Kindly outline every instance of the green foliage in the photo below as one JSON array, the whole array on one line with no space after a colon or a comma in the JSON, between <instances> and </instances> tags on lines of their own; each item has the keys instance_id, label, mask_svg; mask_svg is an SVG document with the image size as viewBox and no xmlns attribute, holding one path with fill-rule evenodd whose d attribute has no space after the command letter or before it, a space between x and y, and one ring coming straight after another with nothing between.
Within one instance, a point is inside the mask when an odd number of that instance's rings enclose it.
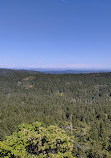
<instances>
[{"instance_id":1,"label":"green foliage","mask_svg":"<svg viewBox=\"0 0 111 158\"><path fill-rule=\"evenodd\" d=\"M73 128L73 134L75 138L74 147L77 157L81 157L85 158L87 157L102 158L111 157L111 73L84 74L67 74L63 75L43 74L36 72L24 71L4 70L0 70L0 139L4 140L5 136L10 135L15 131L16 132L19 124L24 123L32 123L36 121L42 122L46 125L52 125L56 124L60 127L67 131L67 133L71 134L71 123Z\"/></svg>"},{"instance_id":2,"label":"green foliage","mask_svg":"<svg viewBox=\"0 0 111 158\"><path fill-rule=\"evenodd\" d=\"M64 130L57 127L58 126L53 126L43 127L41 123L37 122L36 122L32 124L23 124L19 126L18 132L14 132L13 135L9 136L6 137L5 140L0 142L0 147L1 147L0 151L1 153L1 157L6 157L10 158L14 157L27 158L36 157L40 158L51 157L57 158L55 157L68 158L74 157L73 154L73 146L74 140L72 136L68 136Z\"/></svg>"}]
</instances>

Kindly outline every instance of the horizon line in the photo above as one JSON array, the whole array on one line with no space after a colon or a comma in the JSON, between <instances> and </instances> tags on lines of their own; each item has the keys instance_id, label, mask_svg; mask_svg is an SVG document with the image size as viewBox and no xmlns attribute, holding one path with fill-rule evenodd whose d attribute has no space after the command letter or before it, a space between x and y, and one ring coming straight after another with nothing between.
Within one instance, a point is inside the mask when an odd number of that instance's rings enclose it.
<instances>
[{"instance_id":1,"label":"horizon line","mask_svg":"<svg viewBox=\"0 0 111 158\"><path fill-rule=\"evenodd\" d=\"M67 66L66 68L60 67L55 68L57 67L0 67L0 69L15 69L22 70L20 69L24 70L22 69L26 70L30 70L37 69L35 70L39 69L44 70L44 69L49 70L111 70L111 68L104 68L106 67L102 68L98 68L100 67L96 68L81 68L83 67L79 68L81 67L76 68L78 67L75 68L71 67L73 68L68 68Z\"/></svg>"}]
</instances>

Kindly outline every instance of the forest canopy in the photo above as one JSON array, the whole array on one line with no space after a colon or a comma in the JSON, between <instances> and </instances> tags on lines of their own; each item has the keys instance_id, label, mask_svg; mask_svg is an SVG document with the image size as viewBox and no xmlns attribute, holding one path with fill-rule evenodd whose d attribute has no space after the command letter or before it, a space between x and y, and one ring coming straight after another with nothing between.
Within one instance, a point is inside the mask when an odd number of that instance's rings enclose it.
<instances>
[{"instance_id":1,"label":"forest canopy","mask_svg":"<svg viewBox=\"0 0 111 158\"><path fill-rule=\"evenodd\" d=\"M0 72L0 134L1 144L12 139L13 135L16 138L19 133L18 128L19 125L24 123L26 130L28 125L30 127L34 125L34 122L43 122L44 126L43 125L44 130L48 130L49 127L54 127L61 129L61 135L63 130L65 131L68 139L73 136L73 142L74 150L75 157L92 158L111 158L111 73L103 73L81 74L47 74L31 71L27 71L5 70L3 68ZM15 138L12 143L17 141ZM31 133L30 129L28 132ZM17 139L20 140L20 138ZM11 152L8 153L11 154Z\"/></svg>"},{"instance_id":2,"label":"forest canopy","mask_svg":"<svg viewBox=\"0 0 111 158\"><path fill-rule=\"evenodd\" d=\"M1 157L14 158L18 157L25 158L32 158L30 157L37 158L35 157L41 158L52 157L57 158L62 157L66 158L70 157L71 158L75 157L73 151L73 146L74 142L73 137L67 135L65 131L61 129L56 126L48 126L47 128L43 127L41 123L37 122L34 123L29 125L27 124L23 124L18 128L18 132L14 132L13 135L6 137L6 139L4 141L0 142L1 150L0 149L1 155Z\"/></svg>"}]
</instances>

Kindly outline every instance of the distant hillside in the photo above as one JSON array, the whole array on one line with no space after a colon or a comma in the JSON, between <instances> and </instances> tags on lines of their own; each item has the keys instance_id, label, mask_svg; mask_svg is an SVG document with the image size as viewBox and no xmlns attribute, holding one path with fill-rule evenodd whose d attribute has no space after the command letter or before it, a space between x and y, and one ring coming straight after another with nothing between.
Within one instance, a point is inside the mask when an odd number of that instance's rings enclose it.
<instances>
[{"instance_id":1,"label":"distant hillside","mask_svg":"<svg viewBox=\"0 0 111 158\"><path fill-rule=\"evenodd\" d=\"M106 72L104 73L109 72L111 72L111 70L51 70L47 71L47 70L42 72L45 72L43 73L56 74L79 74L92 73L101 73Z\"/></svg>"},{"instance_id":2,"label":"distant hillside","mask_svg":"<svg viewBox=\"0 0 111 158\"><path fill-rule=\"evenodd\" d=\"M92 73L104 73L111 72L111 70L109 69L47 69L49 68L45 69L41 68L42 69L38 68L24 68L24 70L37 71L49 74L77 74Z\"/></svg>"},{"instance_id":3,"label":"distant hillside","mask_svg":"<svg viewBox=\"0 0 111 158\"><path fill-rule=\"evenodd\" d=\"M22 70L8 69L0 68L0 75L4 76L5 75L11 75L20 73L29 74L29 73L32 74L40 74L42 72L30 70Z\"/></svg>"}]
</instances>

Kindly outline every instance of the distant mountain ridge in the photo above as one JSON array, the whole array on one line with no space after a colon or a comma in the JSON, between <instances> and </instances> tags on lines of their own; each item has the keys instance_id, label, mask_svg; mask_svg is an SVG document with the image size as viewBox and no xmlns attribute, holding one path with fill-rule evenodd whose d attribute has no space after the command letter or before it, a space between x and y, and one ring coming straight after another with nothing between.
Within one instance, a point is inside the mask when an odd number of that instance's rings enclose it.
<instances>
[{"instance_id":1,"label":"distant mountain ridge","mask_svg":"<svg viewBox=\"0 0 111 158\"><path fill-rule=\"evenodd\" d=\"M14 69L12 69L0 68L0 76L11 75L16 74L17 72L17 74L22 72L26 74L28 73L33 74L37 74L42 73L42 72L30 70Z\"/></svg>"},{"instance_id":2,"label":"distant mountain ridge","mask_svg":"<svg viewBox=\"0 0 111 158\"><path fill-rule=\"evenodd\" d=\"M26 72L39 73L54 74L80 74L95 73L104 73L111 72L111 70L109 69L51 69L45 68L47 69L39 68L21 68L17 69L19 68L8 69L4 68L0 68L0 74L13 73L11 72L21 71L19 72L23 71Z\"/></svg>"},{"instance_id":3,"label":"distant mountain ridge","mask_svg":"<svg viewBox=\"0 0 111 158\"><path fill-rule=\"evenodd\" d=\"M56 70L54 71L44 71L44 73L55 74L79 74L92 73L100 73L111 72L109 69L109 71L107 70L62 70L60 71Z\"/></svg>"},{"instance_id":4,"label":"distant mountain ridge","mask_svg":"<svg viewBox=\"0 0 111 158\"><path fill-rule=\"evenodd\" d=\"M46 69L44 68L24 68L23 70L37 71L40 72L51 74L77 74L92 73L100 73L111 72L111 70L109 69L58 69L54 68L56 69L52 68L53 69L49 68L51 69L47 68Z\"/></svg>"}]
</instances>

